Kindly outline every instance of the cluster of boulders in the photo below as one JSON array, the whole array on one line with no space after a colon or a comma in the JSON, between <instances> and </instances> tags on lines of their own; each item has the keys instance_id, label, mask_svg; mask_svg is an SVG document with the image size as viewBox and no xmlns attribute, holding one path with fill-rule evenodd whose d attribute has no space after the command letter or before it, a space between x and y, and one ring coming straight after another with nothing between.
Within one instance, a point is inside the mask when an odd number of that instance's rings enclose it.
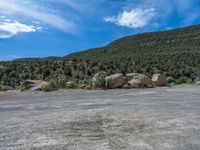
<instances>
[{"instance_id":1,"label":"cluster of boulders","mask_svg":"<svg viewBox=\"0 0 200 150\"><path fill-rule=\"evenodd\" d=\"M72 81L67 82L67 80L66 79L62 79L58 80L55 84L56 84L57 89L65 89L63 88L72 89L80 88L83 89L100 89L104 88L107 89L126 88L149 88L159 86L166 86L171 81L176 80L171 77L166 77L165 75L161 74L154 74L152 78L150 78L147 76L143 74L135 73L129 73L124 76L122 73L115 74L108 76L107 76L106 72L99 72L92 78L91 82L90 82L83 84ZM42 81L40 80L25 80L21 86L23 90L40 91L44 89L42 88L47 86L49 82ZM196 81L196 85L200 85L200 81Z\"/></svg>"},{"instance_id":2,"label":"cluster of boulders","mask_svg":"<svg viewBox=\"0 0 200 150\"><path fill-rule=\"evenodd\" d=\"M104 76L105 78L105 87L109 89L122 88L141 88L157 86L166 86L168 82L167 83L167 79L164 75L160 74L154 74L151 80L148 76L142 74L136 73L130 73L125 76L121 73L116 74L112 75L106 77L104 72L100 74L99 73L95 75L92 81L93 81L93 86L101 74L101 81Z\"/></svg>"}]
</instances>

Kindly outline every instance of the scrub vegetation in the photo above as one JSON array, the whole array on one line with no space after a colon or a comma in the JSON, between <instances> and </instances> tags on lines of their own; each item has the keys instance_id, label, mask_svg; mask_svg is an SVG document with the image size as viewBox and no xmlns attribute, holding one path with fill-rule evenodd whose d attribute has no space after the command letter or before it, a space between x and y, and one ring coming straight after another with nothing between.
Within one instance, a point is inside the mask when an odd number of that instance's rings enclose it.
<instances>
[{"instance_id":1,"label":"scrub vegetation","mask_svg":"<svg viewBox=\"0 0 200 150\"><path fill-rule=\"evenodd\" d=\"M149 33L140 34L127 37L117 40L104 47L100 48L92 49L76 53L63 57L52 57L40 59L19 59L14 61L4 62L0 62L0 85L5 86L10 86L16 88L21 84L21 82L28 79L33 80L41 80L48 81L53 80L56 82L60 79L65 79L68 81L74 81L74 83L87 82L98 72L103 71L109 75L117 73L122 73L124 74L132 72L141 73L151 77L155 73L161 73L171 78L171 81L176 84L187 83L192 83L200 78L200 25L192 26L168 31ZM98 82L97 86L102 83Z\"/></svg>"}]
</instances>

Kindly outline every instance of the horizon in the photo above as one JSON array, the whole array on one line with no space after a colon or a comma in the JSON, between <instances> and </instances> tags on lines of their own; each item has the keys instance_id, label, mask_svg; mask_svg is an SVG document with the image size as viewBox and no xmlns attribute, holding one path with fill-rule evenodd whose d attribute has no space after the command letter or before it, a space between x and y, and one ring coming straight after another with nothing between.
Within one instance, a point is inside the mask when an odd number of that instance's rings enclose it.
<instances>
[{"instance_id":1,"label":"horizon","mask_svg":"<svg viewBox=\"0 0 200 150\"><path fill-rule=\"evenodd\" d=\"M175 2L171 0L152 0L154 1L146 0L141 1L137 0L121 0L117 1L107 0L90 0L90 4L87 0L82 1L78 0L74 1L70 0L59 0L55 2L48 0L39 0L35 2L32 0L28 0L25 2L18 0L2 0L0 3L0 48L2 52L0 55L0 61L14 60L20 58L41 58L55 56L62 57L77 52L93 48L102 47L120 38L146 32L152 32L168 30L185 27L187 26L200 24L200 19L199 15L200 9L200 3L196 0L178 0ZM83 5L79 6L81 1Z\"/></svg>"}]
</instances>

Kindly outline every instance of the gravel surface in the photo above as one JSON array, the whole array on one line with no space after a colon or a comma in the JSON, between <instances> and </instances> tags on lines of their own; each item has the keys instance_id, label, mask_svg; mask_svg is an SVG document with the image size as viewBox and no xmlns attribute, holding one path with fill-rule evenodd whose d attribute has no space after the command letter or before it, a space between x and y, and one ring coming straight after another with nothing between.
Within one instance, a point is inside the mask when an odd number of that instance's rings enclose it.
<instances>
[{"instance_id":1,"label":"gravel surface","mask_svg":"<svg viewBox=\"0 0 200 150\"><path fill-rule=\"evenodd\" d=\"M200 87L175 87L173 88L162 88L134 90L119 90L97 91L61 91L49 93L37 92L39 93L29 92L24 93L14 92L0 93L0 150L90 150L178 150L200 150Z\"/></svg>"}]
</instances>

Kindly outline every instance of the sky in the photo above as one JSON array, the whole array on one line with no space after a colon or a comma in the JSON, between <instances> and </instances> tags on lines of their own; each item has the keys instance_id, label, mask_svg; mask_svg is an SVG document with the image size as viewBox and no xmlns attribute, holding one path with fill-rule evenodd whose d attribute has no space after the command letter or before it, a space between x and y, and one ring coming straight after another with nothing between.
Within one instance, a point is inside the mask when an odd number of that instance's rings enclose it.
<instances>
[{"instance_id":1,"label":"sky","mask_svg":"<svg viewBox=\"0 0 200 150\"><path fill-rule=\"evenodd\" d=\"M30 57L64 56L74 52L85 50L91 48L100 47L104 46L113 41L122 37L145 32L149 32L166 30L200 23L200 0L0 0L0 60L11 60L19 58Z\"/></svg>"}]
</instances>

